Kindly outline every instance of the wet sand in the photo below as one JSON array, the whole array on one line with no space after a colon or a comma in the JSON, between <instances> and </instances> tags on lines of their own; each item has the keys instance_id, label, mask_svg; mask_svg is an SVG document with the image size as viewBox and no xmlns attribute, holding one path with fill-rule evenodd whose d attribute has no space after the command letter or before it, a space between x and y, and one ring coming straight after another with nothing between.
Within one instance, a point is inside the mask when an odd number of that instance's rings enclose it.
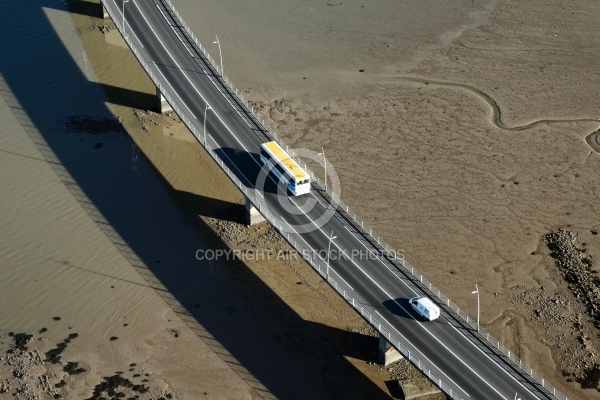
<instances>
[{"instance_id":1,"label":"wet sand","mask_svg":"<svg viewBox=\"0 0 600 400\"><path fill-rule=\"evenodd\" d=\"M3 22L2 51L13 56L0 62L3 84L1 154L1 248L3 312L0 324L4 347L12 343L8 331L35 333L33 344L45 353L74 332L78 333L64 352L64 360L76 361L89 371L75 377L47 366L52 381L66 380L65 398L85 398L102 379L119 371L138 384L146 375L152 394L170 392L181 398L338 398L354 394L361 398L389 398L389 373L373 365L375 341L350 331L362 322L302 261L199 262L193 257L197 249L221 248L286 250L287 246L264 226L247 230L238 224L241 196L178 123L145 113L143 121L132 110L154 107L154 88L116 32L100 33L93 3L69 1L73 14L67 14L61 1L13 3ZM510 1L464 2L447 9L425 2L412 8L382 1L375 6L352 1L291 5L265 1L255 4L209 1L200 9L194 1L174 1L196 34L208 44L217 33L223 47L225 73L261 107L270 124L292 145L317 150L323 146L341 178L343 199L435 284L473 316L477 308L470 292L478 282L482 297L482 324L494 335L571 398L600 398L597 391L581 389L562 375L561 350L597 352L597 331L587 326L583 345L569 326L557 333L545 328L523 296L562 293L581 317L579 324L590 325L583 306L568 290L544 242L544 235L560 226L575 232L592 257L600 254L597 177L599 157L585 138L598 129L597 120L594 83L598 82L594 2L578 1L570 5L570 14L541 2L520 7ZM18 42L9 39L14 25L34 25L40 30ZM512 130L539 120L563 120ZM501 113L497 119L486 97L493 99ZM114 126L116 113L128 132Z\"/></svg>"}]
</instances>

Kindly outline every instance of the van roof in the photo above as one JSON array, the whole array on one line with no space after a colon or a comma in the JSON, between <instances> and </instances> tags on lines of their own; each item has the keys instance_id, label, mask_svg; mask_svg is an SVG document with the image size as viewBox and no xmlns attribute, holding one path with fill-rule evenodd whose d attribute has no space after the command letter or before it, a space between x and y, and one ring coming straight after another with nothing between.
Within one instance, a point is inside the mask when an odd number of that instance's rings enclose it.
<instances>
[{"instance_id":1,"label":"van roof","mask_svg":"<svg viewBox=\"0 0 600 400\"><path fill-rule=\"evenodd\" d=\"M422 297L416 300L426 308L438 308L438 306L430 299L426 297Z\"/></svg>"}]
</instances>

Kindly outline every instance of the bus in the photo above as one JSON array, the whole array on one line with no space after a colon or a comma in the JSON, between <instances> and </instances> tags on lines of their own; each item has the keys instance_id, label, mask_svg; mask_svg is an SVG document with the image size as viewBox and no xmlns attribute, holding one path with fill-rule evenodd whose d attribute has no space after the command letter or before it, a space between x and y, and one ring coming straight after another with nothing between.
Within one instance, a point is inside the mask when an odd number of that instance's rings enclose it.
<instances>
[{"instance_id":1,"label":"bus","mask_svg":"<svg viewBox=\"0 0 600 400\"><path fill-rule=\"evenodd\" d=\"M277 176L282 183L286 184L287 188L292 195L296 196L308 193L310 192L310 177L283 149L277 142L273 141L261 144L260 157L261 161Z\"/></svg>"}]
</instances>

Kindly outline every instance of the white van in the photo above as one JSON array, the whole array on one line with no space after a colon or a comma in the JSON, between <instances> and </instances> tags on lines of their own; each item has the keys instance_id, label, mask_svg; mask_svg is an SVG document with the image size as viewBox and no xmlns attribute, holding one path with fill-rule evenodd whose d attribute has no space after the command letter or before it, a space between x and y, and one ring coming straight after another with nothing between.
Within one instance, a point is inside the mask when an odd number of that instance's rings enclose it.
<instances>
[{"instance_id":1,"label":"white van","mask_svg":"<svg viewBox=\"0 0 600 400\"><path fill-rule=\"evenodd\" d=\"M430 321L437 319L440 315L440 310L438 306L430 299L426 297L415 297L408 300L414 310L420 315L426 319Z\"/></svg>"}]
</instances>

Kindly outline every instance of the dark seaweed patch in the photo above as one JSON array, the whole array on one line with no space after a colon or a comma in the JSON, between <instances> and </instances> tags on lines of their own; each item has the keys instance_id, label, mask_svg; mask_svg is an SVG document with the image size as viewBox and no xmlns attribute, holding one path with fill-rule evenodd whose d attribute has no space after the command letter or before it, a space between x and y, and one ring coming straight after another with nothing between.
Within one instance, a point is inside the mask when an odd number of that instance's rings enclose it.
<instances>
[{"instance_id":1,"label":"dark seaweed patch","mask_svg":"<svg viewBox=\"0 0 600 400\"><path fill-rule=\"evenodd\" d=\"M80 133L89 133L95 135L110 133L125 133L125 130L119 120L113 117L87 116L69 116L60 121L60 122L64 124L67 132Z\"/></svg>"},{"instance_id":2,"label":"dark seaweed patch","mask_svg":"<svg viewBox=\"0 0 600 400\"><path fill-rule=\"evenodd\" d=\"M137 393L146 393L149 389L147 386L134 384L128 379L118 375L114 375L109 377L104 377L102 382L100 383L94 388L92 396L85 400L100 400L105 398L104 393L112 398L117 398L125 396L123 392L117 392L117 389L121 388L128 388Z\"/></svg>"},{"instance_id":3,"label":"dark seaweed patch","mask_svg":"<svg viewBox=\"0 0 600 400\"><path fill-rule=\"evenodd\" d=\"M57 364L61 362L61 353L67 348L67 344L73 339L78 337L78 333L72 333L62 342L57 344L55 348L50 350L45 353L46 357L45 361L50 363Z\"/></svg>"},{"instance_id":4,"label":"dark seaweed patch","mask_svg":"<svg viewBox=\"0 0 600 400\"><path fill-rule=\"evenodd\" d=\"M70 375L77 375L86 372L86 368L81 368L79 367L77 362L68 362L62 369Z\"/></svg>"},{"instance_id":5,"label":"dark seaweed patch","mask_svg":"<svg viewBox=\"0 0 600 400\"><path fill-rule=\"evenodd\" d=\"M49 363L57 364L61 362L61 353L66 349L67 345L67 344L63 342L56 344L56 347L50 350L45 353L46 357L46 362L51 362Z\"/></svg>"},{"instance_id":6,"label":"dark seaweed patch","mask_svg":"<svg viewBox=\"0 0 600 400\"><path fill-rule=\"evenodd\" d=\"M600 389L600 364L595 364L594 366L585 370L582 376L576 379L581 385L583 389Z\"/></svg>"},{"instance_id":7,"label":"dark seaweed patch","mask_svg":"<svg viewBox=\"0 0 600 400\"><path fill-rule=\"evenodd\" d=\"M23 351L27 351L27 347L26 345L33 337L33 335L31 335L23 333L20 333L16 334L12 334L15 345L15 348Z\"/></svg>"}]
</instances>

